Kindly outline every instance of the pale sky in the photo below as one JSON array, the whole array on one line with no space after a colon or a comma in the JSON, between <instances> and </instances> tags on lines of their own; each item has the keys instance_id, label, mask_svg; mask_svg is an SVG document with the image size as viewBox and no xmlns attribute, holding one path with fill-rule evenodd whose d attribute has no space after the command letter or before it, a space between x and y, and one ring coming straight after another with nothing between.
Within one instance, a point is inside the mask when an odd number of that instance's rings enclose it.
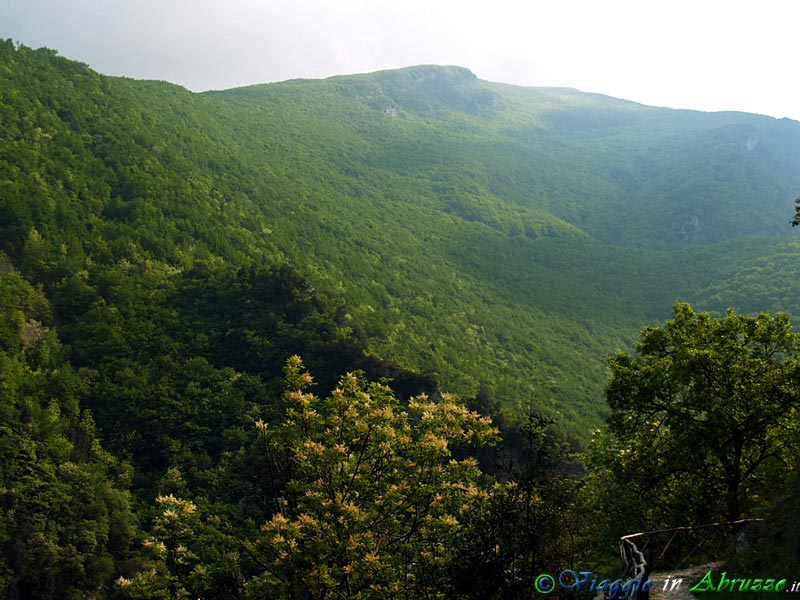
<instances>
[{"instance_id":1,"label":"pale sky","mask_svg":"<svg viewBox=\"0 0 800 600\"><path fill-rule=\"evenodd\" d=\"M565 86L658 106L704 110L738 110L800 120L800 0L426 0L63 0L0 0L0 36L37 48L45 45L104 74L170 81L198 91L301 78L316 78L422 64L449 64L470 68L480 79L529 86Z\"/></svg>"}]
</instances>

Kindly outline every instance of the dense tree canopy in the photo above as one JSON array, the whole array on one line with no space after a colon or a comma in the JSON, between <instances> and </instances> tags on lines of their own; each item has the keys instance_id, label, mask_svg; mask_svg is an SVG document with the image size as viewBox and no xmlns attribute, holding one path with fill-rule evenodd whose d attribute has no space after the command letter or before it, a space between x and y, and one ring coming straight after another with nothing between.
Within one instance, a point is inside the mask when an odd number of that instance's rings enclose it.
<instances>
[{"instance_id":1,"label":"dense tree canopy","mask_svg":"<svg viewBox=\"0 0 800 600\"><path fill-rule=\"evenodd\" d=\"M15 272L0 272L0 594L7 598L80 598L96 594L107 588L111 579L127 558L136 531L128 489L131 479L130 468L103 450L92 415L80 406L88 385L87 375L73 369L51 323L50 307L43 296Z\"/></svg>"}]
</instances>

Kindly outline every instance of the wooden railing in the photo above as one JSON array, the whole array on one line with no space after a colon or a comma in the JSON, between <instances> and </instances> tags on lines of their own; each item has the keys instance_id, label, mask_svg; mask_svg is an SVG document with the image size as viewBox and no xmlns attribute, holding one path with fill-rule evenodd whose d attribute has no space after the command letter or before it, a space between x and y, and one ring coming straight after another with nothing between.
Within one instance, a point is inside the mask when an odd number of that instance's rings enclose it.
<instances>
[{"instance_id":1,"label":"wooden railing","mask_svg":"<svg viewBox=\"0 0 800 600\"><path fill-rule=\"evenodd\" d=\"M655 570L672 569L715 561L725 558L736 535L749 523L761 519L745 520L717 523L694 527L681 527L633 534L621 537L619 544L624 577L647 579ZM640 594L640 598L648 596Z\"/></svg>"}]
</instances>

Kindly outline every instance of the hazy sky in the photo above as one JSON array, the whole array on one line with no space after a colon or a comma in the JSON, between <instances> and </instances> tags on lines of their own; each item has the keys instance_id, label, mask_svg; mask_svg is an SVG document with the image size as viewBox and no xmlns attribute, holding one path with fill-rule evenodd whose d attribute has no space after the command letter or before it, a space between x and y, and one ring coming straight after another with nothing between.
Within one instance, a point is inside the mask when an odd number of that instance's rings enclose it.
<instances>
[{"instance_id":1,"label":"hazy sky","mask_svg":"<svg viewBox=\"0 0 800 600\"><path fill-rule=\"evenodd\" d=\"M47 46L67 57L85 62L100 73L170 81L198 91L305 77L320 77L421 64L452 64L470 68L481 79L531 86L566 86L654 105L705 110L740 110L800 120L800 48L798 44L799 0L483 0L17 0L0 0L0 36L34 47Z\"/></svg>"}]
</instances>

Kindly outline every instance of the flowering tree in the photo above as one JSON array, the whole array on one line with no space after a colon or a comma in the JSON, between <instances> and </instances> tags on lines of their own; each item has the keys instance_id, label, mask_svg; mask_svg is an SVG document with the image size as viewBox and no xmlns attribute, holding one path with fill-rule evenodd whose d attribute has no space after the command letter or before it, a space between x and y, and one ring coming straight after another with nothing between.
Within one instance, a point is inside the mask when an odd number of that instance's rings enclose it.
<instances>
[{"instance_id":1,"label":"flowering tree","mask_svg":"<svg viewBox=\"0 0 800 600\"><path fill-rule=\"evenodd\" d=\"M258 424L272 451L288 457L292 474L278 512L262 528L258 544L264 572L247 587L255 597L346 598L432 597L442 592L438 577L451 554L453 536L458 530L460 516L470 509L470 500L483 494L475 484L480 471L474 458L454 459L454 447L490 444L497 434L489 419L470 411L448 394L435 399L423 395L412 399L403 407L386 385L366 382L360 374L346 374L329 398L321 399L306 391L313 381L298 356L290 358L285 369L287 385L285 417L274 427Z\"/></svg>"},{"instance_id":2,"label":"flowering tree","mask_svg":"<svg viewBox=\"0 0 800 600\"><path fill-rule=\"evenodd\" d=\"M198 558L190 548L197 535L196 531L198 523L195 504L190 501L170 496L159 496L156 500L160 511L155 519L151 536L144 542L144 546L150 553L150 563L132 578L119 577L116 582L119 590L126 596L131 598L152 599L160 598L167 599L189 596L192 589L197 585L203 574L203 569L199 564Z\"/></svg>"}]
</instances>

